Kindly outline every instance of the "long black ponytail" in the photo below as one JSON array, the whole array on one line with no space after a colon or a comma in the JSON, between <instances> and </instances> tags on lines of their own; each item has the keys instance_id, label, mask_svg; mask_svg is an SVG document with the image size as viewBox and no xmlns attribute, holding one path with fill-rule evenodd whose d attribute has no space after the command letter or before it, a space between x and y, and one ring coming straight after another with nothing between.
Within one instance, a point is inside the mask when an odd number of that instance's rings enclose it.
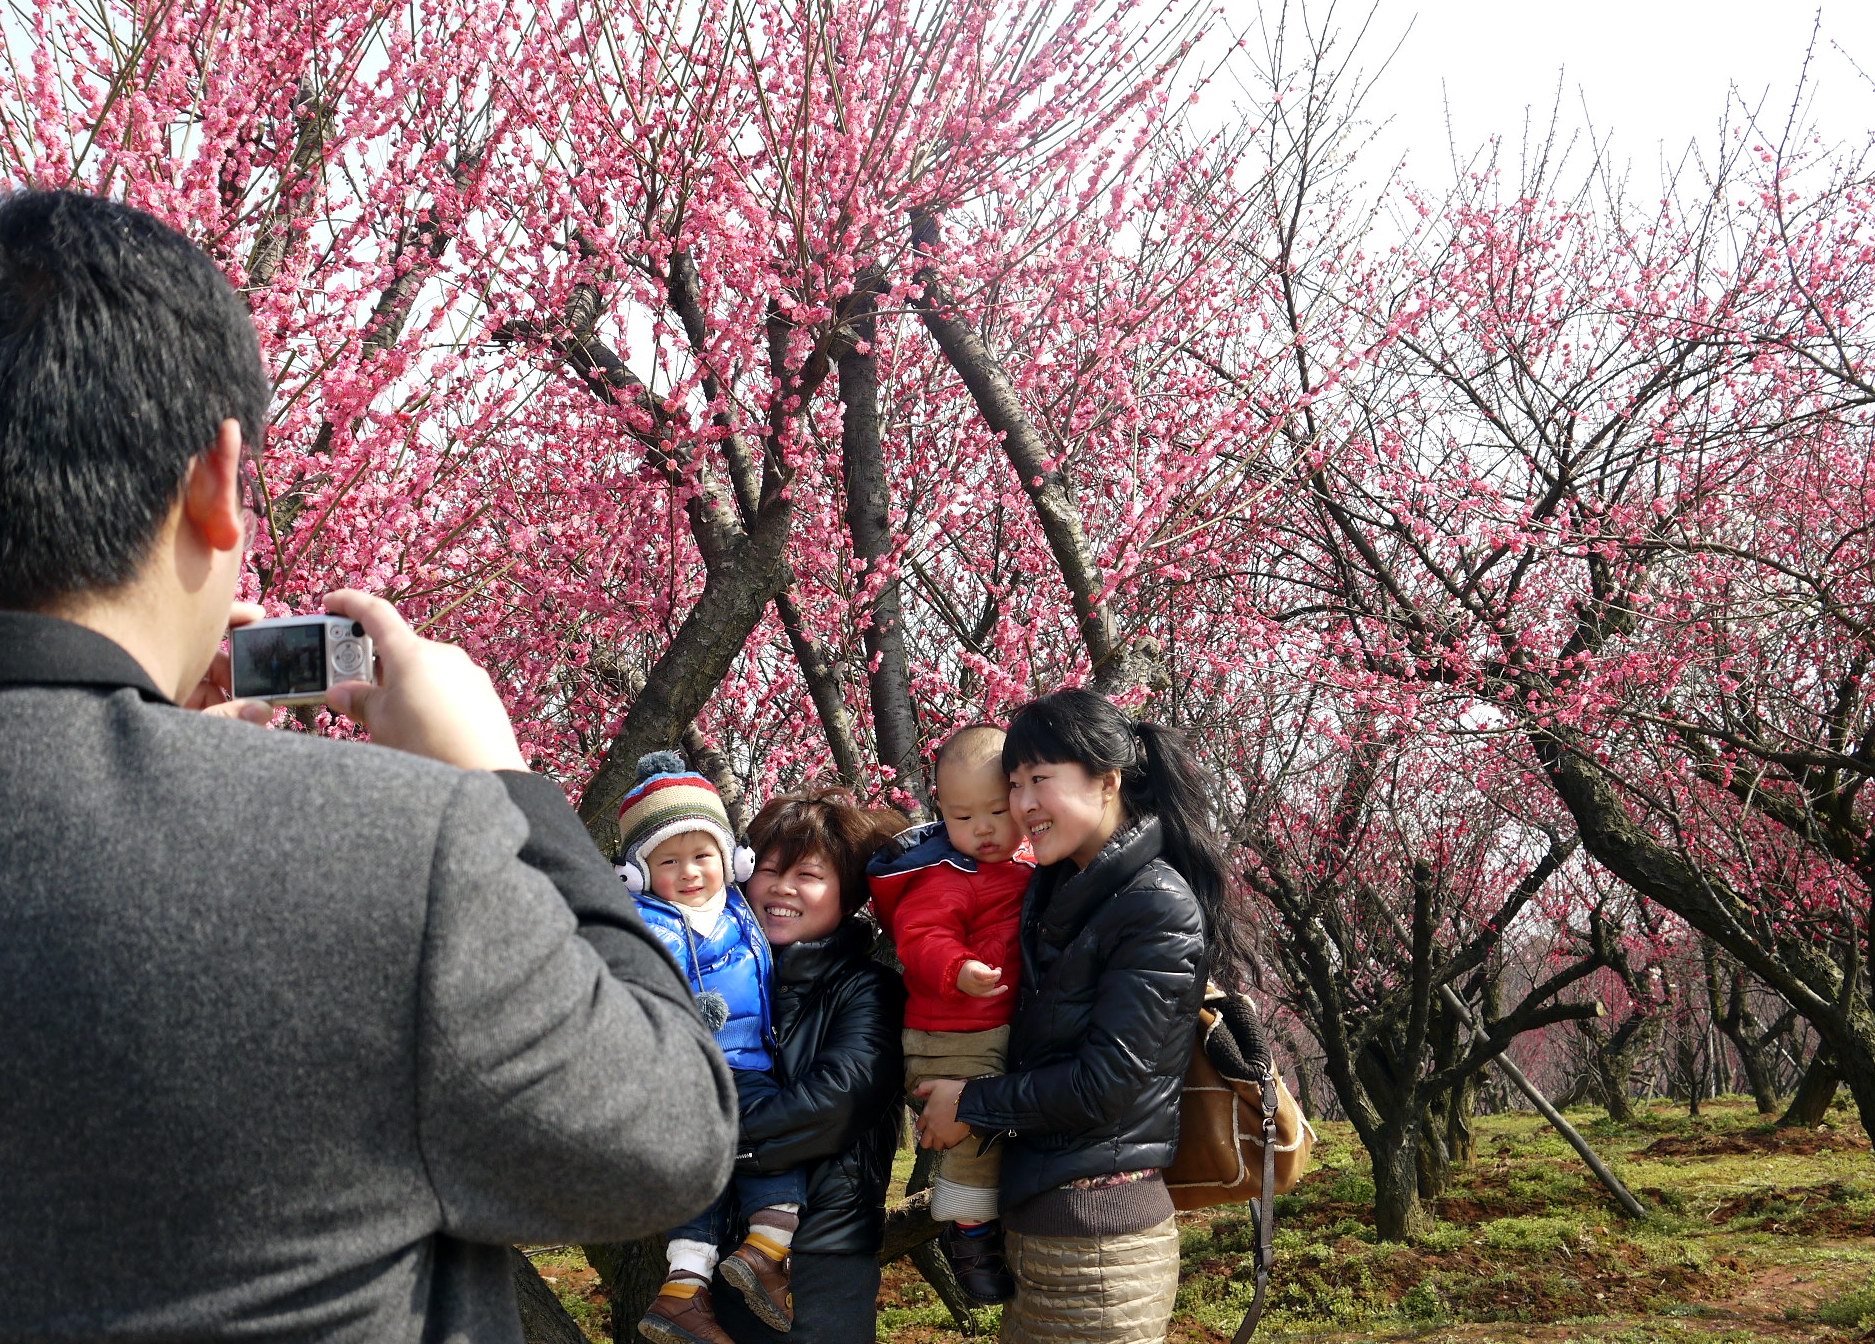
<instances>
[{"instance_id":1,"label":"long black ponytail","mask_svg":"<svg viewBox=\"0 0 1875 1344\"><path fill-rule=\"evenodd\" d=\"M1191 887L1204 915L1210 976L1228 988L1237 988L1250 963L1236 916L1231 874L1215 824L1215 785L1181 731L1160 724L1132 721L1101 694L1076 687L1044 696L1021 706L1012 719L1004 743L1002 764L1007 773L1029 764L1074 762L1095 775L1119 771L1122 801L1130 818L1158 817L1161 825L1165 857Z\"/></svg>"}]
</instances>

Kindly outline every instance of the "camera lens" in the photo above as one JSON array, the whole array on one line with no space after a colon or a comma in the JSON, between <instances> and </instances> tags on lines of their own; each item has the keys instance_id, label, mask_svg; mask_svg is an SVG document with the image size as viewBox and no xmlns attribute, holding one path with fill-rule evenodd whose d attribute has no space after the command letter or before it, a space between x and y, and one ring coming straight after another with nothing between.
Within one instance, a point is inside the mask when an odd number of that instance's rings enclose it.
<instances>
[{"instance_id":1,"label":"camera lens","mask_svg":"<svg viewBox=\"0 0 1875 1344\"><path fill-rule=\"evenodd\" d=\"M361 622L354 621L351 628L351 633L353 637L362 637L365 632L365 628Z\"/></svg>"}]
</instances>

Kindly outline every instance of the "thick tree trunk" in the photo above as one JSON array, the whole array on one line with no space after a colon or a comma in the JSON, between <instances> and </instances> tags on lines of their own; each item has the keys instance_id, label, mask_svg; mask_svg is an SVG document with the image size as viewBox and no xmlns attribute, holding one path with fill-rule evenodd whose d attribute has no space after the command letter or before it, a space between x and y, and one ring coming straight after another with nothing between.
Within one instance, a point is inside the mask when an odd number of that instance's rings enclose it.
<instances>
[{"instance_id":1,"label":"thick tree trunk","mask_svg":"<svg viewBox=\"0 0 1875 1344\"><path fill-rule=\"evenodd\" d=\"M1708 1003L1714 1024L1734 1048L1759 1114L1767 1116L1777 1113L1779 1099L1771 1056L1773 1045L1789 1019L1765 1029L1751 1010L1749 1002L1749 982L1742 968L1724 963L1717 947L1710 939L1704 939L1703 956Z\"/></svg>"},{"instance_id":2,"label":"thick tree trunk","mask_svg":"<svg viewBox=\"0 0 1875 1344\"><path fill-rule=\"evenodd\" d=\"M1475 1161L1475 1136L1473 1122L1477 1112L1480 1078L1475 1072L1466 1078L1463 1083L1448 1094L1445 1107L1444 1139L1449 1161L1454 1165L1470 1166Z\"/></svg>"},{"instance_id":3,"label":"thick tree trunk","mask_svg":"<svg viewBox=\"0 0 1875 1344\"><path fill-rule=\"evenodd\" d=\"M616 1344L642 1344L635 1328L664 1279L668 1264L665 1254L665 1238L659 1235L628 1243L589 1244L582 1248L588 1262L599 1275L610 1300L612 1337Z\"/></svg>"},{"instance_id":4,"label":"thick tree trunk","mask_svg":"<svg viewBox=\"0 0 1875 1344\"><path fill-rule=\"evenodd\" d=\"M1866 1029L1851 1038L1851 1049L1841 1065L1843 1080L1855 1102L1866 1133L1870 1116L1875 1118L1875 1049L1861 1049L1861 1041L1875 1037L1875 1024L1867 1024Z\"/></svg>"},{"instance_id":5,"label":"thick tree trunk","mask_svg":"<svg viewBox=\"0 0 1875 1344\"><path fill-rule=\"evenodd\" d=\"M876 356L872 348L877 334L873 276L852 303L852 343L838 362L838 389L842 407L842 455L846 494L846 519L857 555L865 562L868 582L891 560L894 544L889 525L890 493L881 450ZM879 762L892 772L894 787L910 797L915 821L924 819L929 800L919 754L920 732L911 692L898 577L890 574L874 598L861 636L867 655L869 693Z\"/></svg>"},{"instance_id":6,"label":"thick tree trunk","mask_svg":"<svg viewBox=\"0 0 1875 1344\"><path fill-rule=\"evenodd\" d=\"M1734 1038L1748 1087L1759 1115L1768 1117L1778 1112L1779 1096L1772 1078L1769 1064L1761 1050L1742 1045Z\"/></svg>"},{"instance_id":7,"label":"thick tree trunk","mask_svg":"<svg viewBox=\"0 0 1875 1344\"><path fill-rule=\"evenodd\" d=\"M1444 1126L1430 1107L1422 1112L1416 1166L1417 1191L1420 1199L1430 1205L1434 1204L1448 1186L1452 1167L1452 1156L1445 1143Z\"/></svg>"},{"instance_id":8,"label":"thick tree trunk","mask_svg":"<svg viewBox=\"0 0 1875 1344\"><path fill-rule=\"evenodd\" d=\"M1471 1123L1479 1076L1474 1070L1430 1098L1423 1114L1419 1170L1420 1195L1426 1201L1436 1201L1448 1186L1453 1166L1470 1163L1472 1148ZM1464 1015L1455 1012L1441 993L1431 1020L1434 1045L1433 1072L1439 1075L1452 1068L1468 1043ZM1486 1014L1502 1013L1488 977L1477 986L1484 993Z\"/></svg>"},{"instance_id":9,"label":"thick tree trunk","mask_svg":"<svg viewBox=\"0 0 1875 1344\"><path fill-rule=\"evenodd\" d=\"M1758 1115L1771 1116L1778 1112L1780 1098L1775 1080L1771 1052L1774 1034L1761 1031L1757 1022L1748 1012L1737 1019L1729 1015L1718 1021L1718 1028L1733 1047L1745 1077L1746 1086L1752 1096Z\"/></svg>"},{"instance_id":10,"label":"thick tree trunk","mask_svg":"<svg viewBox=\"0 0 1875 1344\"><path fill-rule=\"evenodd\" d=\"M746 833L750 818L741 782L734 774L724 756L693 723L684 730L682 738L683 752L690 766L706 777L718 791L733 832L740 836Z\"/></svg>"},{"instance_id":11,"label":"thick tree trunk","mask_svg":"<svg viewBox=\"0 0 1875 1344\"><path fill-rule=\"evenodd\" d=\"M579 814L601 849L610 855L616 847L615 810L635 779L636 761L648 751L677 747L790 577L785 554L792 518L782 479L763 481L747 441L721 413L717 421L730 431L722 441L731 479L726 488L716 473L678 455L669 414L617 354L591 334L598 314L598 294L589 286L579 286L560 326L553 331L517 325L504 336L552 349L596 399L607 405L629 405L650 418L650 429L630 431L675 485L689 487L684 511L707 574L704 589L662 655L647 673L625 719L583 792ZM672 258L671 299L700 358L707 342L700 304L681 255ZM797 391L804 406L815 389L805 378Z\"/></svg>"},{"instance_id":12,"label":"thick tree trunk","mask_svg":"<svg viewBox=\"0 0 1875 1344\"><path fill-rule=\"evenodd\" d=\"M1400 1241L1423 1235L1431 1230L1432 1219L1419 1194L1418 1156L1422 1138L1418 1117L1414 1116L1383 1125L1369 1146L1375 1185L1375 1225L1378 1238L1384 1241Z\"/></svg>"},{"instance_id":13,"label":"thick tree trunk","mask_svg":"<svg viewBox=\"0 0 1875 1344\"><path fill-rule=\"evenodd\" d=\"M647 751L674 748L729 671L768 605L782 588L782 551L787 535L787 511L782 505L758 521L731 564L711 565L703 592L668 647L646 676L645 685L581 797L580 816L609 854L615 845L613 830L618 803L634 782L636 762Z\"/></svg>"},{"instance_id":14,"label":"thick tree trunk","mask_svg":"<svg viewBox=\"0 0 1875 1344\"><path fill-rule=\"evenodd\" d=\"M1635 1116L1630 1095L1630 1083L1635 1057L1641 1047L1644 1033L1638 1029L1638 1023L1632 1017L1606 1041L1590 1034L1590 1061L1595 1089L1610 1119L1618 1124L1630 1124Z\"/></svg>"},{"instance_id":15,"label":"thick tree trunk","mask_svg":"<svg viewBox=\"0 0 1875 1344\"><path fill-rule=\"evenodd\" d=\"M587 1344L586 1337L528 1258L517 1249L511 1248L515 1287L524 1344Z\"/></svg>"},{"instance_id":16,"label":"thick tree trunk","mask_svg":"<svg viewBox=\"0 0 1875 1344\"><path fill-rule=\"evenodd\" d=\"M930 1192L924 1189L888 1206L879 1261L884 1265L909 1254L918 1246L936 1238L942 1226L931 1218L929 1210Z\"/></svg>"},{"instance_id":17,"label":"thick tree trunk","mask_svg":"<svg viewBox=\"0 0 1875 1344\"><path fill-rule=\"evenodd\" d=\"M1834 1058L1827 1046L1818 1046L1787 1108L1777 1122L1778 1127L1814 1128L1822 1123L1835 1096L1839 1081L1839 1075Z\"/></svg>"},{"instance_id":18,"label":"thick tree trunk","mask_svg":"<svg viewBox=\"0 0 1875 1344\"><path fill-rule=\"evenodd\" d=\"M1621 1079L1613 1076L1604 1071L1598 1071L1596 1082L1604 1108L1610 1120L1618 1124L1629 1124L1634 1120L1635 1112L1631 1100Z\"/></svg>"},{"instance_id":19,"label":"thick tree trunk","mask_svg":"<svg viewBox=\"0 0 1875 1344\"><path fill-rule=\"evenodd\" d=\"M1587 1046L1593 1090L1615 1123L1631 1123L1634 1117L1632 1099L1638 1062L1654 1045L1662 1031L1665 1019L1617 954L1608 960L1622 975L1634 997L1626 1015L1612 1032L1604 1032L1595 1019L1578 1023Z\"/></svg>"}]
</instances>

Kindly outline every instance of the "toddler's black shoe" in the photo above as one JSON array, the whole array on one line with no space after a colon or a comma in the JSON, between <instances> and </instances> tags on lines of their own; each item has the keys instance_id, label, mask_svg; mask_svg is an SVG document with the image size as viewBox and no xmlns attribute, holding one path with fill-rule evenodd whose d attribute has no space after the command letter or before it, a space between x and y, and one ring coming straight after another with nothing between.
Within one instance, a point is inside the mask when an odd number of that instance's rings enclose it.
<instances>
[{"instance_id":1,"label":"toddler's black shoe","mask_svg":"<svg viewBox=\"0 0 1875 1344\"><path fill-rule=\"evenodd\" d=\"M1000 1219L980 1226L976 1235L968 1235L955 1223L946 1223L940 1237L941 1248L954 1273L962 1292L976 1303L986 1305L1009 1302L1014 1296L1015 1284L1005 1261L1003 1231Z\"/></svg>"}]
</instances>

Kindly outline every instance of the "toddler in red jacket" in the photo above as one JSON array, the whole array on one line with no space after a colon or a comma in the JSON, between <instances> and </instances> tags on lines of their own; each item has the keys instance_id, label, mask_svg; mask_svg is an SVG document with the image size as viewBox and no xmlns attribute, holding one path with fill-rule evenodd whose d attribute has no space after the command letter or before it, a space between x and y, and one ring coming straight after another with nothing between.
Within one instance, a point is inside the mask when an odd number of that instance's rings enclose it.
<instances>
[{"instance_id":1,"label":"toddler in red jacket","mask_svg":"<svg viewBox=\"0 0 1875 1344\"><path fill-rule=\"evenodd\" d=\"M1021 962L1018 937L1023 897L1035 865L1019 824L1008 806L1009 784L1000 762L1004 732L992 724L975 724L957 731L939 750L936 769L937 801L943 820L905 831L871 861L868 871L874 908L897 946L908 994L903 1039L909 1093L924 1081L989 1076L1003 1072ZM931 1215L945 1226L941 1242L965 1293L981 1302L1007 1301L1014 1289L1003 1261L997 1201L1000 1151L970 1141L938 1155L932 1182Z\"/></svg>"}]
</instances>

